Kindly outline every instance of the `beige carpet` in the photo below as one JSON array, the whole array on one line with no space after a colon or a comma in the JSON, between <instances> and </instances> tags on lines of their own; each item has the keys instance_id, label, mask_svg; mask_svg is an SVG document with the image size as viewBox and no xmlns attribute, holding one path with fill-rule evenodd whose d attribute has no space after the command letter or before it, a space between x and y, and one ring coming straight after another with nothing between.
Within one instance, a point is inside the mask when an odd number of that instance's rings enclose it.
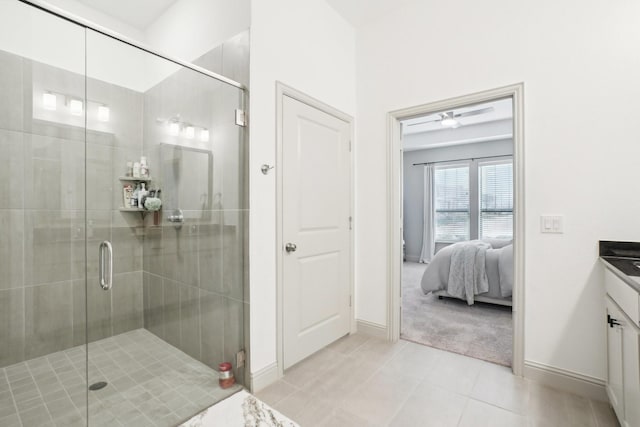
<instances>
[{"instance_id":1,"label":"beige carpet","mask_svg":"<svg viewBox=\"0 0 640 427\"><path fill-rule=\"evenodd\" d=\"M511 308L477 302L469 307L464 301L450 298L439 299L431 294L425 296L420 287L420 283L426 264L405 262L403 268L401 338L418 343L511 367L512 355L512 317Z\"/></svg>"}]
</instances>

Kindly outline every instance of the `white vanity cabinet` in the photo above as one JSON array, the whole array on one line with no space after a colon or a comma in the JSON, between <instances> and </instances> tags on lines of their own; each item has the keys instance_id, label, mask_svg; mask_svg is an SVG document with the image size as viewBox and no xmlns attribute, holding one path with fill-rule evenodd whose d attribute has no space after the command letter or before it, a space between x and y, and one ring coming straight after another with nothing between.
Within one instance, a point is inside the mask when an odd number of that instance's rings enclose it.
<instances>
[{"instance_id":1,"label":"white vanity cabinet","mask_svg":"<svg viewBox=\"0 0 640 427\"><path fill-rule=\"evenodd\" d=\"M640 329L639 325L640 309L640 294L632 288L607 268L605 272L607 331L607 354L608 366L607 393L622 427L640 427Z\"/></svg>"}]
</instances>

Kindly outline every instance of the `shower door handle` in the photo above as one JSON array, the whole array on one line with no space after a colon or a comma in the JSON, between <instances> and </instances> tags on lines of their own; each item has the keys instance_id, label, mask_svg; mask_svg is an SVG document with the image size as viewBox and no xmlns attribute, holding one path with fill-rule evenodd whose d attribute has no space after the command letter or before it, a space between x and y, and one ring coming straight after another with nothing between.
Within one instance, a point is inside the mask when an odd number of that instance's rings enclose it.
<instances>
[{"instance_id":1,"label":"shower door handle","mask_svg":"<svg viewBox=\"0 0 640 427\"><path fill-rule=\"evenodd\" d=\"M112 246L109 241L103 241L99 247L99 280L101 288L106 291L111 289L113 282L113 255Z\"/></svg>"}]
</instances>

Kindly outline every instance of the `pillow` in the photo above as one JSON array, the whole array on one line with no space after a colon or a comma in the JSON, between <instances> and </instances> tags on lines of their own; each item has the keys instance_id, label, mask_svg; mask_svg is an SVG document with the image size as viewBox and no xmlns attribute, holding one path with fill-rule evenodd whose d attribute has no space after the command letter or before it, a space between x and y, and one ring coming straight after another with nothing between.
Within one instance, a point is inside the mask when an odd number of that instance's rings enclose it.
<instances>
[{"instance_id":1,"label":"pillow","mask_svg":"<svg viewBox=\"0 0 640 427\"><path fill-rule=\"evenodd\" d=\"M508 245L512 244L512 239L483 239L482 241L490 244L492 248L497 249L499 249L507 246Z\"/></svg>"}]
</instances>

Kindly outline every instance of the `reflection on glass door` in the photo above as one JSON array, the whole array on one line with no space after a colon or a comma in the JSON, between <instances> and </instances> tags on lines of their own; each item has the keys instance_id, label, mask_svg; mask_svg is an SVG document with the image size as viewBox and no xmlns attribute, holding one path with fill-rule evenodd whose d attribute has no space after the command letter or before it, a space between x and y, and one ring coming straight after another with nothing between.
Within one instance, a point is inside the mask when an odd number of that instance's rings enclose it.
<instances>
[{"instance_id":1,"label":"reflection on glass door","mask_svg":"<svg viewBox=\"0 0 640 427\"><path fill-rule=\"evenodd\" d=\"M241 107L242 90L88 29L87 36L87 165L88 289L89 384L97 388L89 393L89 421L112 424L137 425L145 423L162 426L173 426L240 389L244 369L237 366L236 354L244 348L243 241L244 209L241 177L241 128L235 124L235 110ZM97 285L100 274L97 245L107 239L113 246L113 286L107 292ZM238 382L228 389L219 387L219 364L230 362Z\"/></svg>"},{"instance_id":2,"label":"reflection on glass door","mask_svg":"<svg viewBox=\"0 0 640 427\"><path fill-rule=\"evenodd\" d=\"M85 85L85 29L19 2L0 0L0 397L0 425L85 425L87 413L85 271L85 116L86 108Z\"/></svg>"},{"instance_id":3,"label":"reflection on glass door","mask_svg":"<svg viewBox=\"0 0 640 427\"><path fill-rule=\"evenodd\" d=\"M243 104L242 90L15 0L0 0L0 249L0 425L54 425L58 426L115 425L175 425L241 388L245 369L238 365L244 346L245 283L244 248L247 214L241 127L235 123L235 113ZM220 364L229 362L237 382L227 389L219 386Z\"/></svg>"}]
</instances>

